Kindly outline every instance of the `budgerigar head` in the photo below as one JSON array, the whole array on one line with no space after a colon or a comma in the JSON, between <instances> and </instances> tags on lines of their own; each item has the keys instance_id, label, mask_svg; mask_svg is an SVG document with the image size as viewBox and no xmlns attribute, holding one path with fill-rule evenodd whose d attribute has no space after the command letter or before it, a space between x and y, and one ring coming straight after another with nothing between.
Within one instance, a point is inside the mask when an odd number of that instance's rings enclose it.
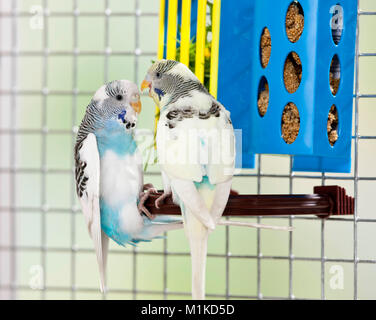
<instances>
[{"instance_id":1,"label":"budgerigar head","mask_svg":"<svg viewBox=\"0 0 376 320\"><path fill-rule=\"evenodd\" d=\"M141 85L142 90L149 88L149 94L159 106L163 107L165 105L176 101L182 97L189 96L193 90L207 91L198 79L188 67L181 63L173 60L166 60L162 59L157 61L150 67L144 80Z\"/></svg>"},{"instance_id":2,"label":"budgerigar head","mask_svg":"<svg viewBox=\"0 0 376 320\"><path fill-rule=\"evenodd\" d=\"M134 128L137 122L137 117L141 110L140 94L136 84L128 80L116 80L104 85L97 90L92 100L100 114L102 120L116 120L125 125L126 129L130 129Z\"/></svg>"}]
</instances>

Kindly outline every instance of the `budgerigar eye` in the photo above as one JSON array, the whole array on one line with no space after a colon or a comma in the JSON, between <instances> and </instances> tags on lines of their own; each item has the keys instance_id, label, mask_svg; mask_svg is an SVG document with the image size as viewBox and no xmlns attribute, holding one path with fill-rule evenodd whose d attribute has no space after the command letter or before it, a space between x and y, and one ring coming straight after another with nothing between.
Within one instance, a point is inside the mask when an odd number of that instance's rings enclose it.
<instances>
[{"instance_id":1,"label":"budgerigar eye","mask_svg":"<svg viewBox=\"0 0 376 320\"><path fill-rule=\"evenodd\" d=\"M121 101L123 98L123 96L121 95L116 95L116 99L119 101Z\"/></svg>"},{"instance_id":2,"label":"budgerigar eye","mask_svg":"<svg viewBox=\"0 0 376 320\"><path fill-rule=\"evenodd\" d=\"M156 76L158 79L161 78L162 75L159 71L158 73L157 71Z\"/></svg>"}]
</instances>

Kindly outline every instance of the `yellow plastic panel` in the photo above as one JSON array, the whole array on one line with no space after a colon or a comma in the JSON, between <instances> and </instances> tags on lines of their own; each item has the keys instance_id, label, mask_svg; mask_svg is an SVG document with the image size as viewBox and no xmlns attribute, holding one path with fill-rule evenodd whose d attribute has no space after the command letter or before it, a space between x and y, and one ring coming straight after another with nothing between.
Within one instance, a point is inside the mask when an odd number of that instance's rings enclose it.
<instances>
[{"instance_id":1,"label":"yellow plastic panel","mask_svg":"<svg viewBox=\"0 0 376 320\"><path fill-rule=\"evenodd\" d=\"M207 0L199 0L198 3L197 25L196 44L196 53L195 70L195 74L202 83L204 80L204 68L205 58L204 53L205 49L206 23L206 12Z\"/></svg>"},{"instance_id":2,"label":"yellow plastic panel","mask_svg":"<svg viewBox=\"0 0 376 320\"><path fill-rule=\"evenodd\" d=\"M182 14L181 35L180 57L180 62L184 63L185 65L189 66L189 58L190 36L190 30L191 8L191 0L182 0Z\"/></svg>"},{"instance_id":3,"label":"yellow plastic panel","mask_svg":"<svg viewBox=\"0 0 376 320\"><path fill-rule=\"evenodd\" d=\"M211 53L210 76L210 92L216 99L217 95L218 73L219 48L220 30L220 14L221 0L214 0L213 3L212 26L212 38Z\"/></svg>"}]
</instances>

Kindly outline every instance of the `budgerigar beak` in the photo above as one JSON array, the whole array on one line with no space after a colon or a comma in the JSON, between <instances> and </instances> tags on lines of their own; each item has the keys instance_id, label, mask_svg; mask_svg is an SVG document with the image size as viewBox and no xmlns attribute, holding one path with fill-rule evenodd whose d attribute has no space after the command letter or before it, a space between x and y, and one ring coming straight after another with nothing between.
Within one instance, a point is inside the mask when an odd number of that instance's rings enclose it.
<instances>
[{"instance_id":1,"label":"budgerigar beak","mask_svg":"<svg viewBox=\"0 0 376 320\"><path fill-rule=\"evenodd\" d=\"M148 88L149 88L149 97L150 95L151 87L152 85L151 78L148 73L143 81L142 80L141 87L141 91L143 91Z\"/></svg>"},{"instance_id":2,"label":"budgerigar beak","mask_svg":"<svg viewBox=\"0 0 376 320\"><path fill-rule=\"evenodd\" d=\"M138 102L131 102L130 104L135 111L136 113L140 113L141 111L142 105L140 100L136 101Z\"/></svg>"},{"instance_id":3,"label":"budgerigar beak","mask_svg":"<svg viewBox=\"0 0 376 320\"><path fill-rule=\"evenodd\" d=\"M141 90L143 91L148 88L151 88L151 82L146 80L147 79L143 80L141 86Z\"/></svg>"}]
</instances>

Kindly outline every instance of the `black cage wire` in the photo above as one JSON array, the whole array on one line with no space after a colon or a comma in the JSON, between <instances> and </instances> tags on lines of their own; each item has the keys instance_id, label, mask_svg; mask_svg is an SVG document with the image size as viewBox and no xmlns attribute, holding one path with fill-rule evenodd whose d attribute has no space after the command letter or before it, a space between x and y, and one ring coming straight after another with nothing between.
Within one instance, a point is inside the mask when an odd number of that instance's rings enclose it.
<instances>
[{"instance_id":1,"label":"black cage wire","mask_svg":"<svg viewBox=\"0 0 376 320\"><path fill-rule=\"evenodd\" d=\"M68 292L71 299L80 298L79 293L98 292L98 287L86 287L77 285L76 262L79 255L85 253L95 254L91 248L78 247L76 243L76 216L81 214L75 198L72 160L70 169L50 168L46 164L47 141L48 135L61 135L70 136L73 147L77 130L77 116L78 100L80 96L90 96L92 91L78 90L77 66L79 57L104 56L104 83L109 80L109 58L115 56L134 56L134 82L139 83L140 59L145 56L151 60L156 56L156 51L148 52L140 48L140 20L144 17L158 18L157 8L153 11L141 11L141 0L128 1L132 11L111 10L111 0L102 0L103 11L97 12L87 12L79 10L79 0L73 0L71 11L52 11L51 0L35 1L43 19L43 51L20 50L18 32L20 19L35 16L35 12L19 10L20 0L8 0L1 3L0 11L1 32L0 47L0 62L1 82L10 84L8 89L1 86L0 94L2 120L0 129L1 143L1 158L0 179L1 183L0 224L0 299L18 299L21 291L37 290L40 299L48 298L48 292ZM301 193L300 182L305 181L309 185L341 184L347 187L347 191L355 197L355 215L351 217L331 217L330 222L345 223L352 228L351 239L342 245L351 245L352 257L327 257L325 244L328 221L312 217L293 217L257 218L257 222L275 219L295 227L299 221L318 221L320 227L317 231L320 249L319 256L311 256L309 251L303 256L294 254L294 244L295 231L288 234L286 254L263 254L261 230L254 231L257 251L253 254L233 254L230 249L230 238L231 228L226 227L224 233L225 253L209 253L209 257L225 259L225 289L223 293L207 293L208 298L284 299L307 298L306 296L296 296L294 290L295 262L308 261L320 263L319 299L327 298L325 287L329 276L326 266L330 263L345 263L352 266L352 299L363 298L359 293L359 279L363 271L362 265L370 266L372 272L376 273L376 258L362 258L359 254L362 245L359 241L361 226L365 225L373 227L376 217L372 217L373 207L361 208L368 212L365 216L358 214L362 191L367 198L372 197L372 190L375 190L376 172L360 160L360 150L372 148L373 144L361 145L365 141L375 141L376 135L362 135L360 129L361 103L366 100L373 105L376 93L362 93L360 89L362 84L360 75L375 58L376 52L360 52L359 40L361 36L363 20L376 19L376 12L364 11L360 3L357 34L355 79L353 141L353 169L351 174L298 174L291 171L291 159L288 158L288 173L268 172L268 167L276 165L276 159L266 155L258 155L256 170L239 172L235 179L234 188L243 179L249 179L252 191L263 193L264 179L282 179L288 186L285 193ZM168 250L168 238L162 240L162 250L152 251L111 247L110 255L130 255L132 259L132 288L126 289L109 288L109 293L124 294L128 299L155 295L162 298L177 297L190 298L190 291L169 290L168 285L168 256L189 256L189 251ZM284 261L288 263L288 295L264 295L262 288L263 261ZM104 49L96 51L79 50L78 23L83 17L104 18ZM234 293L231 284L231 259L247 259L255 262L255 278L256 292L252 295ZM137 259L139 255L162 256L162 288L158 290L139 288L137 274L140 266ZM134 20L134 31L135 49L130 51L118 51L110 49L109 36L109 23L114 17ZM48 75L48 59L58 56L70 56L72 60L72 90L49 90ZM72 115L71 130L48 128L46 117L48 98L55 95L64 96L70 98ZM46 247L47 225L46 220L49 212L70 215L70 244L65 247ZM73 50L49 50L49 21L58 17L72 17ZM19 168L16 149L20 148L18 136L29 134L41 134L41 144L39 148L41 162L39 169ZM40 246L17 244L17 216L24 211L40 213ZM70 198L70 206L56 208L46 202L47 182L48 173L70 176ZM40 71L42 79L42 90L29 90L19 89L20 57L41 57L44 65ZM23 252L39 252L42 278L42 287L34 288L19 281L17 271L22 260L18 259ZM55 286L45 284L48 275L47 256L53 254L68 253L70 268L69 281L63 285ZM30 129L19 128L17 121L20 107L20 98L41 97L41 123L38 128ZM35 173L41 184L40 190L29 190L40 202L41 206L25 207L17 205L18 189L18 174ZM145 181L157 177L158 172L146 172ZM4 40L11 42L9 48L4 48ZM367 183L367 191L361 185Z\"/></svg>"}]
</instances>

